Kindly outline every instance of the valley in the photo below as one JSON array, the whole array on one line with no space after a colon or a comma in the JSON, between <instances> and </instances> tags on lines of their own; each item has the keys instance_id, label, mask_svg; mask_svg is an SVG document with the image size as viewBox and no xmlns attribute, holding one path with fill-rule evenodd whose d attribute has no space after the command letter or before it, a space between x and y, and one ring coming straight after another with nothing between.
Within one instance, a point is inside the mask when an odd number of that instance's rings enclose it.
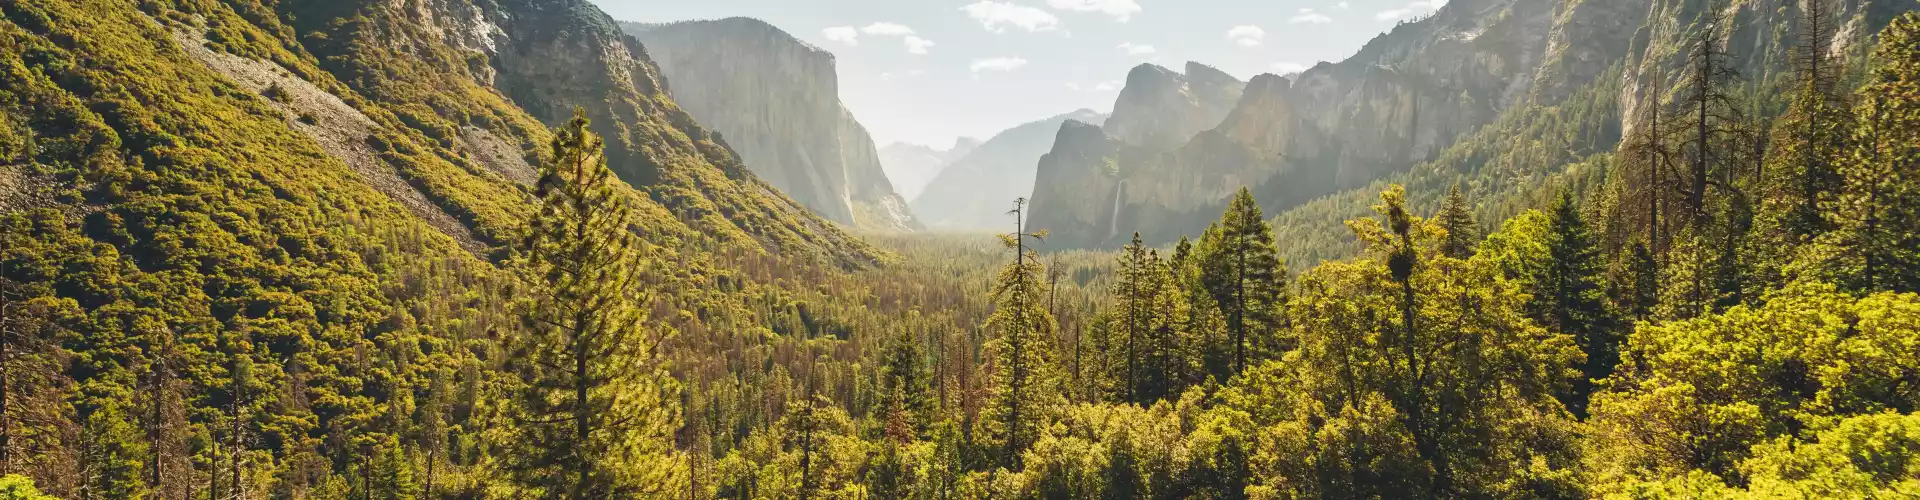
<instances>
[{"instance_id":1,"label":"valley","mask_svg":"<svg viewBox=\"0 0 1920 500\"><path fill-rule=\"evenodd\" d=\"M1145 41L1174 6L1155 2L983 1L963 6L737 3L713 20L631 15L684 7L604 0L0 0L0 499L969 498L1901 498L1920 494L1920 4L1909 0L1467 0L1286 6L1275 19L1250 5L1190 6L1185 18L1362 31L1372 37L1334 62L1248 66L1245 55L1303 39L1248 24ZM1378 29L1344 23L1377 6ZM949 90L1020 87L982 96Z\"/></svg>"}]
</instances>

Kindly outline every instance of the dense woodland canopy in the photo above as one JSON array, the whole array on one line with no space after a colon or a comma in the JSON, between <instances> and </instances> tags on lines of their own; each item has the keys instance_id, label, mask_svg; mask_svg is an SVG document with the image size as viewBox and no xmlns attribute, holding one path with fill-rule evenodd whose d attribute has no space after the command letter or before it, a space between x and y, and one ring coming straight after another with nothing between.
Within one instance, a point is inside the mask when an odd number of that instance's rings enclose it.
<instances>
[{"instance_id":1,"label":"dense woodland canopy","mask_svg":"<svg viewBox=\"0 0 1920 500\"><path fill-rule=\"evenodd\" d=\"M362 23L398 30L375 11L306 38L341 52L316 56L280 39L272 6L145 1L138 10L106 1L0 3L0 161L54 187L51 199L0 217L0 498L1567 498L1920 497L1920 13L1896 18L1856 58L1804 50L1783 112L1755 113L1710 28L1679 49L1689 65L1606 152L1577 160L1586 179L1489 202L1447 185L1382 185L1337 243L1317 246L1242 190L1211 227L1164 249L1135 243L1117 251L1052 251L1011 199L1006 235L869 235L864 242L776 210L780 195L690 165L722 145L665 127L634 132L586 109L550 130L483 89L463 87L474 101L418 93L447 60L379 66L379 46L344 42ZM222 50L260 55L345 93L387 134L374 141L415 187L474 232L471 246L419 221L283 126L271 99L223 82L165 42L162 25L209 27ZM539 170L524 188L448 154L454 116L519 129ZM664 155L651 185L615 168L619 154ZM1826 47L1831 27L1805 30L1804 47ZM290 18L317 14L328 4L289 2ZM642 131L686 147L634 147Z\"/></svg>"}]
</instances>

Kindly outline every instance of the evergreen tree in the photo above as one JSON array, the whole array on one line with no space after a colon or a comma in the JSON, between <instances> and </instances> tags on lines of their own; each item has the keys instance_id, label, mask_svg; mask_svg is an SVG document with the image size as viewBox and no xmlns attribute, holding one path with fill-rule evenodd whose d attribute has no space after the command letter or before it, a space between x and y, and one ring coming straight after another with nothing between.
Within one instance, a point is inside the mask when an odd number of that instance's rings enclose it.
<instances>
[{"instance_id":1,"label":"evergreen tree","mask_svg":"<svg viewBox=\"0 0 1920 500\"><path fill-rule=\"evenodd\" d=\"M1238 374L1259 359L1285 351L1278 336L1283 323L1282 308L1286 301L1284 286L1286 279L1283 264L1279 259L1272 229L1263 218L1260 207L1244 186L1233 199L1217 224L1217 230L1211 230L1202 238L1203 278L1226 323L1231 349L1231 373Z\"/></svg>"},{"instance_id":2,"label":"evergreen tree","mask_svg":"<svg viewBox=\"0 0 1920 500\"><path fill-rule=\"evenodd\" d=\"M1116 277L1110 287L1114 314L1107 333L1114 338L1108 343L1119 351L1120 361L1111 366L1117 370L1114 386L1119 400L1129 402L1142 402L1142 379L1151 368L1146 360L1151 332L1159 318L1155 306L1154 274L1158 259L1151 257L1141 241L1139 233L1135 233L1131 243L1125 246L1117 258Z\"/></svg>"},{"instance_id":3,"label":"evergreen tree","mask_svg":"<svg viewBox=\"0 0 1920 500\"><path fill-rule=\"evenodd\" d=\"M1055 329L1055 320L1046 310L1041 285L1046 270L1023 244L1029 238L1044 237L1044 233L1032 234L1025 232L1023 215L1025 200L1020 199L1011 213L1016 218L1016 232L1002 236L1002 241L1017 257L998 274L993 290L996 306L988 321L999 333L990 343L994 356L992 398L987 417L988 434L1001 445L997 460L1005 467L1018 469L1022 452L1037 440L1039 422L1045 422L1061 395L1052 376L1050 341Z\"/></svg>"},{"instance_id":4,"label":"evergreen tree","mask_svg":"<svg viewBox=\"0 0 1920 500\"><path fill-rule=\"evenodd\" d=\"M579 499L664 494L666 485L642 477L674 470L662 461L673 411L665 406L665 378L648 371L657 339L645 330L636 239L628 226L630 209L605 164L600 139L590 131L582 111L554 135L551 158L544 165L535 195L543 203L529 224L525 238L514 249L516 267L522 270L523 299L517 306L523 325L522 336L510 340L510 364L520 378L514 408L515 434L510 466L518 483L542 496Z\"/></svg>"},{"instance_id":5,"label":"evergreen tree","mask_svg":"<svg viewBox=\"0 0 1920 500\"><path fill-rule=\"evenodd\" d=\"M1619 311L1627 317L1636 320L1648 320L1658 306L1660 291L1659 287L1660 279L1658 266L1653 253L1644 242L1635 241L1626 257L1627 261L1625 273L1620 277L1623 283L1615 287L1619 291L1616 301Z\"/></svg>"},{"instance_id":6,"label":"evergreen tree","mask_svg":"<svg viewBox=\"0 0 1920 500\"><path fill-rule=\"evenodd\" d=\"M1442 253L1450 258L1465 259L1472 256L1481 238L1479 227L1473 213L1473 206L1461 192L1457 183L1450 188L1437 218L1440 226L1448 232L1442 244Z\"/></svg>"},{"instance_id":7,"label":"evergreen tree","mask_svg":"<svg viewBox=\"0 0 1920 500\"><path fill-rule=\"evenodd\" d=\"M84 500L97 499L144 499L150 492L141 476L141 470L149 451L137 426L133 425L118 401L106 400L99 407L92 409L83 421L81 450L82 478L79 498Z\"/></svg>"},{"instance_id":8,"label":"evergreen tree","mask_svg":"<svg viewBox=\"0 0 1920 500\"><path fill-rule=\"evenodd\" d=\"M1618 340L1612 331L1612 322L1603 293L1599 250L1570 192L1564 192L1550 212L1551 229L1546 244L1546 259L1534 280L1533 296L1529 308L1536 320L1551 331L1572 335L1587 356L1581 367L1581 376L1574 382L1572 392L1562 400L1575 415L1584 416L1586 399L1594 389L1593 381L1607 377L1618 360Z\"/></svg>"},{"instance_id":9,"label":"evergreen tree","mask_svg":"<svg viewBox=\"0 0 1920 500\"><path fill-rule=\"evenodd\" d=\"M927 429L932 410L923 355L918 340L911 334L894 335L886 346L882 388L886 434L900 443L910 442Z\"/></svg>"},{"instance_id":10,"label":"evergreen tree","mask_svg":"<svg viewBox=\"0 0 1920 500\"><path fill-rule=\"evenodd\" d=\"M1767 205L1770 216L1778 226L1780 244L1794 244L1809 241L1830 229L1832 225L1825 207L1840 189L1839 159L1845 152L1848 131L1846 105L1838 90L1844 63L1828 54L1835 32L1831 0L1801 0L1800 11L1799 41L1793 55L1798 87L1787 114L1776 121L1769 170Z\"/></svg>"},{"instance_id":11,"label":"evergreen tree","mask_svg":"<svg viewBox=\"0 0 1920 500\"><path fill-rule=\"evenodd\" d=\"M1920 292L1920 107L1913 104L1920 101L1920 14L1909 13L1898 18L1883 31L1873 56L1874 68L1871 82L1864 87L1856 111L1852 153L1845 163L1844 186L1837 208L1842 227L1834 241L1830 266L1844 283L1860 291Z\"/></svg>"}]
</instances>

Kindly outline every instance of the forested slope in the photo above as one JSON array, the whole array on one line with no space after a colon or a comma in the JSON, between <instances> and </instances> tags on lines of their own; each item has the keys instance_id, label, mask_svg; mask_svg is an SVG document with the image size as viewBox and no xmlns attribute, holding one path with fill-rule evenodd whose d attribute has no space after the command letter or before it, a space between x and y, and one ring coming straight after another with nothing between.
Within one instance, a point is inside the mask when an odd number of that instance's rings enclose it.
<instances>
[{"instance_id":1,"label":"forested slope","mask_svg":"<svg viewBox=\"0 0 1920 500\"><path fill-rule=\"evenodd\" d=\"M5 288L8 441L4 472L28 474L50 493L123 498L147 491L165 498L278 494L334 497L375 487L346 480L404 470L414 492L481 491L484 477L468 474L497 457L505 395L499 356L521 327L511 308L509 256L537 205L531 193L557 126L583 105L607 140L608 165L632 186L619 195L635 208L625 226L640 235L655 331L676 359L725 359L703 348L754 354L736 344L862 325L857 305L809 308L803 302L861 293L854 285L830 289L786 276L869 268L889 257L806 211L747 172L732 153L675 107L641 49L586 2L132 2L80 0L0 4L0 210L0 272ZM661 361L657 368L697 373L702 364Z\"/></svg>"}]
</instances>

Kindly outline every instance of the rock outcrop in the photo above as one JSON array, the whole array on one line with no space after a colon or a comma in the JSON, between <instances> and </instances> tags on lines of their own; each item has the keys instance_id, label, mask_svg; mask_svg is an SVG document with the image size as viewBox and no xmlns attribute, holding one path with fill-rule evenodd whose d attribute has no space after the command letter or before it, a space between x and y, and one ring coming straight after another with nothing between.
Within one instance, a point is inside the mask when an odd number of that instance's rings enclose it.
<instances>
[{"instance_id":1,"label":"rock outcrop","mask_svg":"<svg viewBox=\"0 0 1920 500\"><path fill-rule=\"evenodd\" d=\"M912 203L913 211L932 228L963 230L1001 229L1009 219L1004 215L1015 198L1031 197L1035 187L1036 167L1042 156L1054 148L1056 136L1065 123L1097 124L1108 119L1106 115L1084 109L1038 121L1023 124L997 134L942 171Z\"/></svg>"},{"instance_id":2,"label":"rock outcrop","mask_svg":"<svg viewBox=\"0 0 1920 500\"><path fill-rule=\"evenodd\" d=\"M1202 131L1213 128L1228 114L1239 99L1244 83L1225 73L1204 64L1189 62L1183 74L1152 64L1142 64L1130 70L1123 89L1116 100L1113 113L1103 126L1108 133L1130 144L1159 149L1175 147Z\"/></svg>"},{"instance_id":3,"label":"rock outcrop","mask_svg":"<svg viewBox=\"0 0 1920 500\"><path fill-rule=\"evenodd\" d=\"M668 81L669 92L677 103L703 125L717 131L755 174L825 218L851 226L872 229L910 229L918 227L903 198L896 193L884 170L877 148L863 126L840 103L834 55L808 44L767 23L746 17L654 25L624 23L624 30L642 42Z\"/></svg>"},{"instance_id":4,"label":"rock outcrop","mask_svg":"<svg viewBox=\"0 0 1920 500\"><path fill-rule=\"evenodd\" d=\"M939 173L956 161L970 153L982 143L977 139L962 137L950 148L943 150L924 145L907 143L895 143L880 148L879 153L882 166L897 192L910 201L917 198Z\"/></svg>"},{"instance_id":5,"label":"rock outcrop","mask_svg":"<svg viewBox=\"0 0 1920 500\"><path fill-rule=\"evenodd\" d=\"M1043 172L1034 192L1034 226L1053 231L1052 242L1069 246L1113 246L1137 230L1155 244L1198 231L1242 185L1250 187L1270 212L1280 210L1341 189L1355 187L1424 161L1529 95L1561 0L1453 0L1429 18L1399 26L1367 43L1357 54L1340 63L1321 63L1292 79L1260 74L1245 86L1200 64L1189 64L1185 77L1151 66L1135 67L1103 130L1104 139L1087 130L1063 131L1054 155L1049 156L1056 171ZM1087 187L1103 185L1095 176L1114 175L1110 193ZM1229 107L1208 106L1232 95ZM1096 161L1100 164L1065 165L1072 161Z\"/></svg>"}]
</instances>

